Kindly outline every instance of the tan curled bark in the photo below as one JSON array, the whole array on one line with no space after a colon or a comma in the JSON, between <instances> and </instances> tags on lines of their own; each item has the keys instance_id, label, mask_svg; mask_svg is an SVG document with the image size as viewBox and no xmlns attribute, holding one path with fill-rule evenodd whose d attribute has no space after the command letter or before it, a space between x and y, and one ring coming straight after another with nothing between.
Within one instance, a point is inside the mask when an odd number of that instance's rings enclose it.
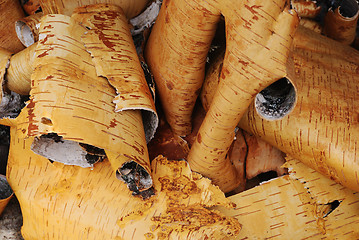
<instances>
[{"instance_id":1,"label":"tan curled bark","mask_svg":"<svg viewBox=\"0 0 359 240\"><path fill-rule=\"evenodd\" d=\"M114 112L115 106L112 102L116 95L115 90L108 82L106 78L97 76L95 66L81 39L87 30L70 17L62 15L47 15L42 18L39 41L37 45L34 71L31 77L32 81L31 98L25 109L28 115L27 126L25 132L17 132L23 136L36 137L32 148L43 155L51 150L52 160L68 154L67 161L76 161L70 151L58 150L60 141L65 149L74 142L79 144L81 148L86 144L111 152L116 153L128 162L133 161L138 169L146 173L145 180L145 186L141 185L137 192L148 188L153 184L150 175L150 168L143 125L140 110L128 110L120 112ZM79 165L83 166L91 165L94 163L89 161ZM104 157L104 151L102 157L96 158L99 160ZM74 162L64 162L69 165ZM56 138L52 140L54 133Z\"/></svg>"},{"instance_id":2,"label":"tan curled bark","mask_svg":"<svg viewBox=\"0 0 359 240\"><path fill-rule=\"evenodd\" d=\"M333 239L337 238L344 239L354 239L358 237L359 233L357 227L359 223L357 218L359 206L358 193L355 192L336 183L317 172L312 170L297 160L290 160L286 166L290 168L290 175L282 177L263 183L259 186L228 198L237 204L236 209L231 209L215 208L230 216L234 216L243 224L242 229L237 239ZM260 224L257 222L260 218Z\"/></svg>"},{"instance_id":3,"label":"tan curled bark","mask_svg":"<svg viewBox=\"0 0 359 240\"><path fill-rule=\"evenodd\" d=\"M232 238L239 233L240 225L236 219L227 217L218 211L213 211L208 208L219 205L230 208L234 206L216 186L212 185L209 180L191 171L186 161L170 161L160 156L152 162L153 177L157 194L146 200L134 197L124 184L113 178L113 171L110 163L106 160L95 165L93 169L68 166L56 162L51 163L45 158L35 154L30 149L32 138L25 139L19 138L17 132L21 132L26 126L20 124L11 128L11 147L9 156L8 171L9 181L21 205L24 222L22 233L25 239L45 239L50 237L54 239L131 239L203 239L207 238L220 239Z\"/></svg>"},{"instance_id":4,"label":"tan curled bark","mask_svg":"<svg viewBox=\"0 0 359 240\"><path fill-rule=\"evenodd\" d=\"M359 14L359 9L358 2L354 0L344 0L339 7L334 10L329 10L325 17L323 32L325 35L342 43L350 45L354 41L356 34L356 28L358 20Z\"/></svg>"},{"instance_id":5,"label":"tan curled bark","mask_svg":"<svg viewBox=\"0 0 359 240\"><path fill-rule=\"evenodd\" d=\"M242 119L239 126L269 142L284 152L292 156L335 181L351 189L358 191L359 187L358 175L359 171L358 158L358 131L357 118L358 114L357 104L358 72L359 52L352 48L320 35L307 29L300 27L294 39L293 59L295 70L295 76L291 79L296 89L297 103L292 112L281 120L275 121L263 119L257 112L253 103Z\"/></svg>"},{"instance_id":6,"label":"tan curled bark","mask_svg":"<svg viewBox=\"0 0 359 240\"><path fill-rule=\"evenodd\" d=\"M24 17L25 17L25 13L24 13L19 1L9 0L0 0L0 13L1 11L0 20L0 32L2 33L0 39L0 46L14 53L15 53L25 48L17 38L14 26L15 22L16 21Z\"/></svg>"},{"instance_id":7,"label":"tan curled bark","mask_svg":"<svg viewBox=\"0 0 359 240\"><path fill-rule=\"evenodd\" d=\"M223 12L226 19L227 41L226 52L221 73L220 82L212 103L202 124L196 139L189 153L188 160L193 170L201 173L210 178L225 192L232 190L239 184L236 178L236 173L231 163L226 156L228 150L234 138L234 131L239 121L258 92L273 82L287 75L286 63L293 36L298 22L296 14L290 13L285 1L269 1L256 3L243 1L234 10L229 3Z\"/></svg>"},{"instance_id":8,"label":"tan curled bark","mask_svg":"<svg viewBox=\"0 0 359 240\"><path fill-rule=\"evenodd\" d=\"M5 75L6 83L7 88L13 91L22 95L29 95L31 87L31 75L34 69L33 65L35 58L36 43L32 45L17 53L11 56L9 66Z\"/></svg>"},{"instance_id":9,"label":"tan curled bark","mask_svg":"<svg viewBox=\"0 0 359 240\"><path fill-rule=\"evenodd\" d=\"M2 175L0 175L0 216L14 194L8 182L7 181L6 176Z\"/></svg>"},{"instance_id":10,"label":"tan curled bark","mask_svg":"<svg viewBox=\"0 0 359 240\"><path fill-rule=\"evenodd\" d=\"M216 30L216 25L220 18L219 11L201 1L180 1L176 0L172 1L164 0L161 9L146 46L145 55L146 60L154 76L161 101L167 120L175 134L182 136L189 134L191 131L191 115L204 78L204 70L207 53Z\"/></svg>"},{"instance_id":11,"label":"tan curled bark","mask_svg":"<svg viewBox=\"0 0 359 240\"><path fill-rule=\"evenodd\" d=\"M85 45L87 51L90 52L95 66L97 75L107 78L110 84L115 88L118 95L112 101L116 104L115 111L118 112L131 109L143 110L143 114L147 114L148 124L145 129L148 143L153 137L158 124L158 119L154 102L145 78L132 38L127 20L121 8L114 5L97 4L76 9L72 17L83 26L89 29L81 38Z\"/></svg>"},{"instance_id":12,"label":"tan curled bark","mask_svg":"<svg viewBox=\"0 0 359 240\"><path fill-rule=\"evenodd\" d=\"M15 24L15 29L18 37L22 44L26 47L28 47L38 41L39 30L40 20L44 13L40 12L35 14L34 14L18 20Z\"/></svg>"},{"instance_id":13,"label":"tan curled bark","mask_svg":"<svg viewBox=\"0 0 359 240\"><path fill-rule=\"evenodd\" d=\"M87 5L91 5L96 4L103 3L116 5L122 8L127 18L132 18L138 15L145 8L149 1L150 0L40 0L41 7L44 14L62 14L70 16L73 12L75 8Z\"/></svg>"}]
</instances>

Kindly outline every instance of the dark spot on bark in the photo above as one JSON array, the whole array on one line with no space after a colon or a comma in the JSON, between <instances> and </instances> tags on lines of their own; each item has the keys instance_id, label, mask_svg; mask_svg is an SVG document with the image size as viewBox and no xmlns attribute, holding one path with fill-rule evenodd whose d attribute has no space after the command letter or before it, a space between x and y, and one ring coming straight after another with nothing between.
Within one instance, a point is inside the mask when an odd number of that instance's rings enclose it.
<instances>
[{"instance_id":1,"label":"dark spot on bark","mask_svg":"<svg viewBox=\"0 0 359 240\"><path fill-rule=\"evenodd\" d=\"M168 81L167 80L166 85L169 90L173 90L174 86L174 84L172 82Z\"/></svg>"},{"instance_id":2,"label":"dark spot on bark","mask_svg":"<svg viewBox=\"0 0 359 240\"><path fill-rule=\"evenodd\" d=\"M197 138L198 143L201 143L202 142L201 135L202 134L198 133Z\"/></svg>"}]
</instances>

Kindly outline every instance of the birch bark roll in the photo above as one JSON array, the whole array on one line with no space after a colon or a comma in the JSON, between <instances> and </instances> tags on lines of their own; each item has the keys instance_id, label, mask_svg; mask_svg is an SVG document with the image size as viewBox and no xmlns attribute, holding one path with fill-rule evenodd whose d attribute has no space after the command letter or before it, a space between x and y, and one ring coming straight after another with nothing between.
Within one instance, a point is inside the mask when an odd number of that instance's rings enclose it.
<instances>
[{"instance_id":1,"label":"birch bark roll","mask_svg":"<svg viewBox=\"0 0 359 240\"><path fill-rule=\"evenodd\" d=\"M31 87L31 75L34 69L33 65L35 60L36 53L35 52L37 43L32 45L17 53L11 56L8 69L7 69L5 77L6 81L6 87L10 90L22 95L29 95Z\"/></svg>"},{"instance_id":2,"label":"birch bark roll","mask_svg":"<svg viewBox=\"0 0 359 240\"><path fill-rule=\"evenodd\" d=\"M204 68L208 51L216 30L216 25L220 18L220 13L210 5L198 0L189 2L174 0L169 1L164 0L159 15L152 29L145 51L145 58L155 79L156 84L167 121L170 125L174 133L181 136L185 136L191 132L191 115L204 78Z\"/></svg>"},{"instance_id":3,"label":"birch bark roll","mask_svg":"<svg viewBox=\"0 0 359 240\"><path fill-rule=\"evenodd\" d=\"M23 139L18 137L17 132L21 132L26 126L20 124L11 128L11 146L8 167L9 182L19 200L24 218L22 233L25 239L79 239L83 238L90 239L201 239L209 238L218 239L230 238L238 235L240 228L238 221L233 218L229 218L217 211L213 211L208 208L218 205L230 208L234 205L227 200L222 192L207 179L191 171L186 161L170 161L160 156L152 162L152 170L157 194L146 200L134 197L124 184L119 183L116 179L112 177L113 171L110 163L106 160L97 164L93 170L76 166L67 166L56 162L51 163L45 158L33 153L30 149L32 138Z\"/></svg>"},{"instance_id":4,"label":"birch bark roll","mask_svg":"<svg viewBox=\"0 0 359 240\"><path fill-rule=\"evenodd\" d=\"M86 30L70 17L62 15L47 15L42 18L40 36L36 51L36 56L32 78L31 98L26 108L28 116L28 122L25 132L19 134L35 138L33 149L39 153L45 154L53 160L63 160L64 155L68 155L68 159L76 160L73 155L81 155L77 158L82 159L79 164L85 166L91 166L93 162L105 158L105 150L110 151L119 155L127 161L135 161L138 170L145 171L150 177L150 168L144 131L139 110L128 110L120 112L114 112L115 106L112 102L116 94L114 89L105 78L97 76L95 66L81 39ZM98 154L94 154L89 147L82 144L96 147ZM149 188L153 181L149 181L145 188ZM74 147L73 153L65 149ZM64 150L58 150L61 145ZM64 162L68 164L74 164L71 162Z\"/></svg>"},{"instance_id":5,"label":"birch bark roll","mask_svg":"<svg viewBox=\"0 0 359 240\"><path fill-rule=\"evenodd\" d=\"M146 6L150 0L40 0L41 7L44 14L62 14L70 16L73 12L75 8L80 7L87 5L91 5L95 4L104 3L116 5L122 8L127 18L129 19L134 17L141 13Z\"/></svg>"},{"instance_id":6,"label":"birch bark roll","mask_svg":"<svg viewBox=\"0 0 359 240\"><path fill-rule=\"evenodd\" d=\"M188 156L188 161L192 169L210 178L225 192L233 190L239 183L237 179L235 170L231 163L226 157L228 150L234 139L234 131L239 121L252 101L257 92L279 79L287 75L286 63L293 36L298 23L298 19L295 13L290 13L285 1L265 1L257 4L241 1L238 8L233 9L229 4L223 13L226 19L227 40L226 47L226 52L220 78L220 82L212 103L203 122ZM241 16L240 24L236 23L237 17ZM269 14L270 18L264 17Z\"/></svg>"},{"instance_id":7,"label":"birch bark roll","mask_svg":"<svg viewBox=\"0 0 359 240\"><path fill-rule=\"evenodd\" d=\"M116 104L115 111L118 112L130 109L141 109L143 114L148 116L149 123L145 128L147 143L153 137L158 124L158 119L154 102L138 57L132 38L127 20L121 8L115 5L103 4L98 4L79 8L74 11L73 18L89 30L81 38L84 43L87 51L91 54L96 70L98 76L106 77L110 84L115 88L118 95L112 100Z\"/></svg>"},{"instance_id":8,"label":"birch bark roll","mask_svg":"<svg viewBox=\"0 0 359 240\"><path fill-rule=\"evenodd\" d=\"M14 53L15 53L25 48L17 38L14 26L15 22L20 19L25 17L25 13L24 13L19 1L9 0L0 0L0 12L2 13L0 16L0 30L2 34L0 38L0 46Z\"/></svg>"},{"instance_id":9,"label":"birch bark roll","mask_svg":"<svg viewBox=\"0 0 359 240\"><path fill-rule=\"evenodd\" d=\"M294 157L302 161L307 165L348 188L358 191L359 187L358 173L359 169L357 152L359 139L356 133L359 131L357 121L359 114L356 106L358 105L357 92L359 75L358 74L359 52L348 46L341 44L304 28L300 27L294 39L294 48L293 55L295 71L295 76L291 80L296 88L297 98L297 103L293 111L281 120L271 121L263 119L257 112L253 103L242 119L239 126L256 135Z\"/></svg>"},{"instance_id":10,"label":"birch bark roll","mask_svg":"<svg viewBox=\"0 0 359 240\"><path fill-rule=\"evenodd\" d=\"M324 24L323 33L329 37L338 41L344 44L350 45L354 40L356 35L356 31L359 14L359 9L358 2L354 0L345 0L340 2L340 6L335 9L329 10L326 15L324 20Z\"/></svg>"},{"instance_id":11,"label":"birch bark roll","mask_svg":"<svg viewBox=\"0 0 359 240\"><path fill-rule=\"evenodd\" d=\"M28 47L38 41L39 29L40 25L39 27L40 20L44 13L41 12L34 14L18 20L15 24L15 27L18 38L25 47Z\"/></svg>"}]
</instances>

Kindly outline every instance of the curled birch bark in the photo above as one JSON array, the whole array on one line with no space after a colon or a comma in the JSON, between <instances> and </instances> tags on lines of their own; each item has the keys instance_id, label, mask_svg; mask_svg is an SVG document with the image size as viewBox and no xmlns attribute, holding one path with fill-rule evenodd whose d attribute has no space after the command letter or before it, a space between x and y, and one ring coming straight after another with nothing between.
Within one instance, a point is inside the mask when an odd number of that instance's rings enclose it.
<instances>
[{"instance_id":1,"label":"curled birch bark","mask_svg":"<svg viewBox=\"0 0 359 240\"><path fill-rule=\"evenodd\" d=\"M44 13L40 12L26 17L15 22L15 28L18 38L25 47L28 47L38 41L39 30L39 26L40 20Z\"/></svg>"},{"instance_id":2,"label":"curled birch bark","mask_svg":"<svg viewBox=\"0 0 359 240\"><path fill-rule=\"evenodd\" d=\"M189 134L191 131L191 115L204 78L204 70L207 53L216 30L216 25L220 18L220 12L209 5L205 5L202 1L196 1L187 2L175 0L176 1L164 1L161 8L159 15L152 29L145 51L145 58L154 76L161 101L167 120L175 134L182 136Z\"/></svg>"},{"instance_id":3,"label":"curled birch bark","mask_svg":"<svg viewBox=\"0 0 359 240\"><path fill-rule=\"evenodd\" d=\"M0 216L14 194L6 178L6 176L2 175L0 175Z\"/></svg>"},{"instance_id":4,"label":"curled birch bark","mask_svg":"<svg viewBox=\"0 0 359 240\"><path fill-rule=\"evenodd\" d=\"M338 237L341 239L352 239L358 236L356 216L359 214L359 205L357 193L336 183L317 172L312 170L297 160L290 159L286 165L290 170L289 176L285 176L263 183L259 186L228 198L237 204L236 209L226 209L219 207L214 208L223 212L227 215L236 217L243 224L242 229L237 239L333 239ZM262 219L259 225L258 219Z\"/></svg>"},{"instance_id":5,"label":"curled birch bark","mask_svg":"<svg viewBox=\"0 0 359 240\"><path fill-rule=\"evenodd\" d=\"M293 36L298 22L298 18L295 13L290 13L285 1L271 1L257 5L243 1L237 9L229 8L223 14L228 21L226 22L227 36L232 41L227 41L226 52L221 73L219 86L212 103L198 133L197 138L190 151L188 161L194 171L198 171L211 179L225 192L232 190L239 184L236 178L236 172L226 155L234 137L234 131L239 121L258 92L275 81L287 75L286 63ZM242 19L243 25L234 24L239 15ZM264 14L272 17L264 17ZM241 31L241 35L236 34Z\"/></svg>"},{"instance_id":6,"label":"curled birch bark","mask_svg":"<svg viewBox=\"0 0 359 240\"><path fill-rule=\"evenodd\" d=\"M87 5L91 5L95 4L104 3L116 5L122 8L127 18L132 18L138 15L145 8L149 1L150 0L40 0L41 7L44 14L62 14L70 16L73 12L75 8L80 7Z\"/></svg>"},{"instance_id":7,"label":"curled birch bark","mask_svg":"<svg viewBox=\"0 0 359 240\"><path fill-rule=\"evenodd\" d=\"M18 132L19 136L28 137L36 137L32 146L32 150L54 161L60 161L66 164L74 164L86 167L92 166L96 162L105 159L105 151L116 153L122 162L129 163L134 162L131 166L136 174L140 171L143 177L135 185L136 189L135 194L148 189L152 184L146 141L140 110L128 110L120 112L114 112L115 106L112 102L116 95L115 91L106 78L97 76L96 67L82 40L87 29L79 25L77 21L70 17L62 15L47 15L42 18L39 41L36 50L36 58L34 64L34 71L31 77L32 81L31 95L30 100L25 109L28 118L25 122L18 120L27 126L24 131ZM128 175L129 183L132 179ZM132 171L126 171L127 175ZM118 164L115 169L118 170ZM127 66L131 68L131 64Z\"/></svg>"},{"instance_id":8,"label":"curled birch bark","mask_svg":"<svg viewBox=\"0 0 359 240\"><path fill-rule=\"evenodd\" d=\"M295 68L295 75L291 79L296 91L297 103L292 112L279 121L269 121L259 115L255 105L251 105L248 111L242 119L239 126L269 142L284 152L292 156L331 179L353 190L359 191L357 153L358 149L357 122L358 111L356 107L357 103L356 90L359 77L358 72L359 53L351 47L341 44L304 28L300 27L294 39L293 64Z\"/></svg>"},{"instance_id":9,"label":"curled birch bark","mask_svg":"<svg viewBox=\"0 0 359 240\"><path fill-rule=\"evenodd\" d=\"M131 35L127 20L121 8L114 5L97 4L76 9L72 17L88 30L81 38L85 45L87 51L90 52L95 66L97 75L107 78L110 84L115 88L118 95L112 100L116 104L115 111L118 112L130 109L139 109L144 110L143 113L149 115L147 118L149 123L146 129L147 142L154 136L154 132L158 125L158 119L154 102L146 81Z\"/></svg>"},{"instance_id":10,"label":"curled birch bark","mask_svg":"<svg viewBox=\"0 0 359 240\"><path fill-rule=\"evenodd\" d=\"M356 35L356 31L359 14L359 9L358 2L354 0L345 0L341 2L340 6L335 9L329 10L325 18L323 33L329 37L338 41L342 43L350 45L354 40Z\"/></svg>"},{"instance_id":11,"label":"curled birch bark","mask_svg":"<svg viewBox=\"0 0 359 240\"><path fill-rule=\"evenodd\" d=\"M144 200L133 197L125 184L119 183L112 176L112 168L108 160L98 163L93 169L62 165L56 162L51 163L44 158L33 153L30 149L32 138L22 139L16 133L21 132L24 126L20 124L11 128L12 133L8 171L9 181L21 205L24 222L22 233L25 239L46 239L49 235L53 239L65 238L70 239L146 239L204 239L208 238L217 239L233 238L239 233L240 225L236 219L227 217L218 211L213 211L208 208L220 205L225 207L232 208L234 204L227 200L222 192L207 179L191 171L186 161L170 161L160 156L152 162L152 169L156 195ZM31 188L27 186L31 183Z\"/></svg>"},{"instance_id":12,"label":"curled birch bark","mask_svg":"<svg viewBox=\"0 0 359 240\"><path fill-rule=\"evenodd\" d=\"M0 13L1 11L0 20L0 31L3 33L0 38L0 46L3 48L15 53L25 48L17 38L14 26L15 21L25 17L25 15L19 1L9 0L4 0L0 2Z\"/></svg>"},{"instance_id":13,"label":"curled birch bark","mask_svg":"<svg viewBox=\"0 0 359 240\"><path fill-rule=\"evenodd\" d=\"M17 53L11 56L9 66L6 72L5 78L6 82L6 87L12 91L22 95L29 95L31 87L31 75L34 69L33 65L35 58L36 43L32 45Z\"/></svg>"}]
</instances>

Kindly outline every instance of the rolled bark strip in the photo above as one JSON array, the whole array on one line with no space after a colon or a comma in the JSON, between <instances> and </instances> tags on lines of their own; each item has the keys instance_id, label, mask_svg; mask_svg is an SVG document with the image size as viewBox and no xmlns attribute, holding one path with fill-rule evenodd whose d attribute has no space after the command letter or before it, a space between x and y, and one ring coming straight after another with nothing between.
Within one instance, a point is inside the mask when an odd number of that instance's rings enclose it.
<instances>
[{"instance_id":1,"label":"rolled bark strip","mask_svg":"<svg viewBox=\"0 0 359 240\"><path fill-rule=\"evenodd\" d=\"M10 63L5 75L6 83L6 87L10 90L22 95L29 95L31 87L31 75L34 69L33 64L35 60L35 56L36 44L34 44L11 56Z\"/></svg>"},{"instance_id":2,"label":"rolled bark strip","mask_svg":"<svg viewBox=\"0 0 359 240\"><path fill-rule=\"evenodd\" d=\"M25 47L28 47L38 41L39 30L39 26L40 20L44 13L40 12L26 17L15 22L15 29L18 37L19 39Z\"/></svg>"},{"instance_id":3,"label":"rolled bark strip","mask_svg":"<svg viewBox=\"0 0 359 240\"><path fill-rule=\"evenodd\" d=\"M81 38L87 30L72 18L64 15L47 15L42 18L39 39L36 50L36 58L34 64L34 71L31 77L32 81L31 97L25 109L28 118L20 124L25 124L24 129L18 131L19 136L36 137L32 149L54 161L62 161L66 160L65 164L73 164L72 160L77 156L86 164L92 166L95 161L101 161L105 156L104 150L118 154L129 161L133 161L141 166L151 176L145 136L141 116L140 110L128 110L120 112L113 111L115 106L112 102L116 95L115 90L108 82L106 78L96 76L96 68L91 57L81 40ZM63 158L59 151L72 156L72 158ZM57 149L55 153L52 149Z\"/></svg>"},{"instance_id":4,"label":"rolled bark strip","mask_svg":"<svg viewBox=\"0 0 359 240\"><path fill-rule=\"evenodd\" d=\"M317 1L309 0L291 0L291 4L293 8L294 9L295 9L298 14L299 17L310 18L314 18L319 14L321 10L321 6L317 6Z\"/></svg>"},{"instance_id":5,"label":"rolled bark strip","mask_svg":"<svg viewBox=\"0 0 359 240\"><path fill-rule=\"evenodd\" d=\"M197 138L190 151L188 161L192 169L199 172L208 177L225 192L232 190L239 184L236 177L235 169L226 156L227 152L233 141L236 126L257 93L275 81L286 76L288 71L287 60L294 33L298 24L298 18L294 11L290 11L286 5L286 1L267 1L256 6L246 1L240 1L238 8L227 7L223 13L226 20L227 39L226 52L221 73L219 85L210 107L198 133ZM241 16L243 24L236 24L237 16ZM272 17L264 17L264 14Z\"/></svg>"},{"instance_id":6,"label":"rolled bark strip","mask_svg":"<svg viewBox=\"0 0 359 240\"><path fill-rule=\"evenodd\" d=\"M87 51L90 52L95 66L97 75L107 78L110 84L116 89L118 95L112 100L116 104L115 111L118 112L130 109L141 109L146 114L150 115L147 120L151 123L146 126L147 143L153 137L158 124L158 119L154 102L138 57L136 51L130 31L128 22L121 8L115 5L103 4L96 4L75 9L74 13L72 17L88 30L81 38L84 43Z\"/></svg>"},{"instance_id":7,"label":"rolled bark strip","mask_svg":"<svg viewBox=\"0 0 359 240\"><path fill-rule=\"evenodd\" d=\"M9 0L0 0L0 12L2 13L0 16L0 31L3 33L0 38L0 46L14 53L15 53L25 48L18 39L17 40L14 24L16 21L25 17L25 13L24 13L19 1Z\"/></svg>"},{"instance_id":8,"label":"rolled bark strip","mask_svg":"<svg viewBox=\"0 0 359 240\"><path fill-rule=\"evenodd\" d=\"M253 103L240 122L240 127L260 137L290 155L335 181L353 190L359 191L359 170L357 153L359 144L357 119L359 113L357 108L358 102L356 98L359 78L358 66L359 60L359 52L350 47L327 38L300 26L294 39L293 64L295 68L295 76L291 79L296 89L297 103L292 112L280 120L276 121L267 120L259 115Z\"/></svg>"},{"instance_id":9,"label":"rolled bark strip","mask_svg":"<svg viewBox=\"0 0 359 240\"><path fill-rule=\"evenodd\" d=\"M22 7L23 7L24 11L29 15L33 15L40 11L41 10L40 5L40 0L27 0L26 3L24 3Z\"/></svg>"},{"instance_id":10,"label":"rolled bark strip","mask_svg":"<svg viewBox=\"0 0 359 240\"><path fill-rule=\"evenodd\" d=\"M181 136L188 135L191 131L191 115L204 78L204 70L207 54L212 40L215 34L216 26L220 18L220 12L211 6L205 6L203 1L194 1L188 2L177 0L167 1L163 2L159 15L152 29L145 51L145 58L154 76L157 87L166 118L174 133Z\"/></svg>"},{"instance_id":11,"label":"rolled bark strip","mask_svg":"<svg viewBox=\"0 0 359 240\"><path fill-rule=\"evenodd\" d=\"M73 12L75 8L80 7L87 5L91 5L96 4L103 3L116 5L122 8L127 18L129 19L134 17L141 13L146 6L150 0L40 0L41 7L44 14L62 14L70 16Z\"/></svg>"},{"instance_id":12,"label":"rolled bark strip","mask_svg":"<svg viewBox=\"0 0 359 240\"><path fill-rule=\"evenodd\" d=\"M219 205L228 208L233 208L232 204L217 187L211 184L210 180L192 172L185 161L170 161L160 156L152 162L153 177L157 194L145 200L133 196L124 184L118 182L113 176L113 169L107 160L99 163L92 169L73 166L66 166L56 162L51 163L45 158L34 153L30 149L33 138L21 139L17 133L24 127L20 124L11 128L11 146L8 165L8 175L9 181L20 203L24 220L22 230L22 234L25 239L46 239L48 235L53 239L125 239L142 239L146 237L173 239L224 239L234 237L239 233L240 225L236 219L227 217L218 211L213 211L208 208Z\"/></svg>"},{"instance_id":13,"label":"rolled bark strip","mask_svg":"<svg viewBox=\"0 0 359 240\"><path fill-rule=\"evenodd\" d=\"M259 186L233 196L229 197L238 206L234 209L225 209L221 207L214 208L224 213L228 216L233 216L239 220L242 224L242 229L236 239L335 239L337 235L342 239L356 239L358 234L357 227L357 221L354 220L359 213L359 205L357 193L336 183L317 172L309 168L297 160L291 159L285 166L290 168L289 175L285 176L263 183ZM260 225L257 219L261 219Z\"/></svg>"},{"instance_id":14,"label":"rolled bark strip","mask_svg":"<svg viewBox=\"0 0 359 240\"><path fill-rule=\"evenodd\" d=\"M6 176L2 175L0 175L0 216L14 194L6 178Z\"/></svg>"},{"instance_id":15,"label":"rolled bark strip","mask_svg":"<svg viewBox=\"0 0 359 240\"><path fill-rule=\"evenodd\" d=\"M341 5L337 8L333 10L329 10L325 18L324 24L323 33L329 37L338 41L344 44L350 45L354 41L356 34L356 30L359 14L359 8L358 4L356 0L345 0L341 1Z\"/></svg>"}]
</instances>

